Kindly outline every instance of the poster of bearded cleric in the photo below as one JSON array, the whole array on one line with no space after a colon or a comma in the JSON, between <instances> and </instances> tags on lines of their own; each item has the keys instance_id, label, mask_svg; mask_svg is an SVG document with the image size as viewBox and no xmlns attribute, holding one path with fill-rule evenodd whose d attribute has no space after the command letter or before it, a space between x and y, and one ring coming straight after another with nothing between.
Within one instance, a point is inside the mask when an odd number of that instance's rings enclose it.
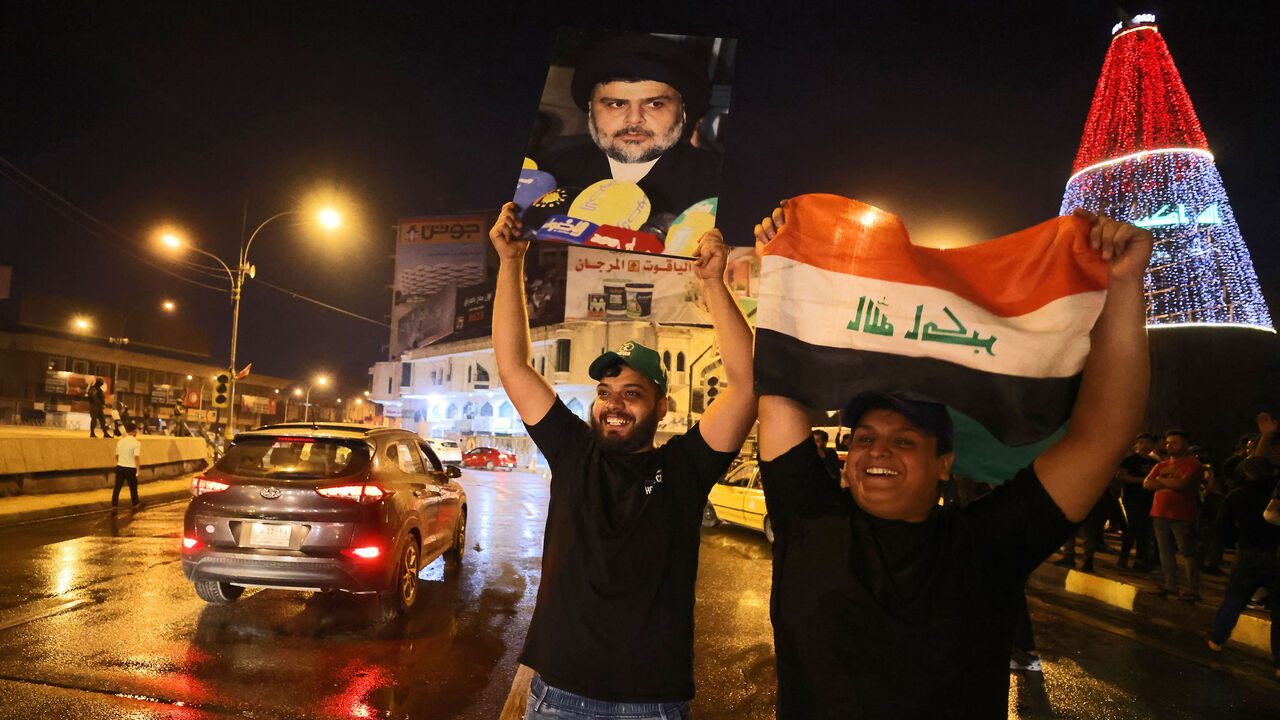
<instances>
[{"instance_id":1,"label":"poster of bearded cleric","mask_svg":"<svg viewBox=\"0 0 1280 720\"><path fill-rule=\"evenodd\" d=\"M559 33L514 197L527 238L620 250L691 257L702 234L714 226L719 195L724 125L728 117L735 39L680 35L661 35L562 29Z\"/></svg>"}]
</instances>

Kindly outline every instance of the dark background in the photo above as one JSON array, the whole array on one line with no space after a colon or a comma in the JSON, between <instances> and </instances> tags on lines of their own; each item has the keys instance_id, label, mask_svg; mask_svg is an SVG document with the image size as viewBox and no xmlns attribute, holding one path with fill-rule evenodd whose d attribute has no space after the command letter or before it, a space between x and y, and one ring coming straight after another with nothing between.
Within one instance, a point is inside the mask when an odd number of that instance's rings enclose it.
<instances>
[{"instance_id":1,"label":"dark background","mask_svg":"<svg viewBox=\"0 0 1280 720\"><path fill-rule=\"evenodd\" d=\"M677 4L521 3L211 3L125 4L55 3L0 10L0 157L104 224L88 221L0 162L0 264L14 264L14 289L44 289L147 313L171 296L187 318L209 327L214 359L224 362L231 328L228 296L175 279L150 237L163 221L181 226L198 246L232 263L239 240L265 218L296 207L317 190L346 198L358 214L332 239L280 220L259 234L251 255L258 278L381 322L390 308L392 229L398 218L496 207L510 197L558 26L566 24L739 37L720 221L732 243L748 244L751 225L783 197L816 190L852 196L900 215L919 241L948 243L1009 233L1056 215L1117 14L1113 3L1088 2L978 3L918 10L866 2ZM1276 180L1277 55L1267 5L1153 2L1129 7L1130 12L1154 12L1200 118L1269 302L1276 302L1280 263L1274 241L1280 222L1272 211ZM267 374L303 378L321 370L340 374L343 394L367 387L367 367L384 358L389 331L250 282L244 302L238 359ZM183 276L221 286L219 279L180 270Z\"/></svg>"}]
</instances>

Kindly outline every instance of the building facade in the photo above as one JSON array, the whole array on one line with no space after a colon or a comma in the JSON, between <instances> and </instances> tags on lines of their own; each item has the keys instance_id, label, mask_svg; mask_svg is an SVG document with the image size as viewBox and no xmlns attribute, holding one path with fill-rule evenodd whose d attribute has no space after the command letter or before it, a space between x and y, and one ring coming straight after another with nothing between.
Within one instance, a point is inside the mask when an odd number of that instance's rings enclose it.
<instances>
[{"instance_id":1,"label":"building facade","mask_svg":"<svg viewBox=\"0 0 1280 720\"><path fill-rule=\"evenodd\" d=\"M28 292L0 303L0 422L87 429L89 420L85 392L97 378L103 378L109 409L138 421L144 432L172 432L176 423L189 422L194 426L220 426L227 421L227 410L212 407L214 377L227 369L210 361L206 331L177 319L140 317L56 295ZM238 431L264 424L302 416L302 398L293 393L297 384L288 379L252 373L236 382L237 426ZM321 406L313 396L312 416L320 420L342 419L343 407L326 398Z\"/></svg>"}]
</instances>

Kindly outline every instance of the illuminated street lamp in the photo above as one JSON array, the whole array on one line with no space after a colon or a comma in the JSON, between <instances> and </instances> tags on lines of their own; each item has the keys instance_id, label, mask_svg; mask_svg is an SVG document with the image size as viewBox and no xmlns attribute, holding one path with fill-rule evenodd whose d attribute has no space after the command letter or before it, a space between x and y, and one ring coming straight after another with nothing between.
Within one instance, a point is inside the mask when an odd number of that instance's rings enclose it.
<instances>
[{"instance_id":1,"label":"illuminated street lamp","mask_svg":"<svg viewBox=\"0 0 1280 720\"><path fill-rule=\"evenodd\" d=\"M283 418L284 423L288 421L288 407L290 398L289 394L285 394L285 400ZM291 395L295 397L301 397L304 391L300 388L294 388ZM278 388L275 392L279 393Z\"/></svg>"},{"instance_id":2,"label":"illuminated street lamp","mask_svg":"<svg viewBox=\"0 0 1280 720\"><path fill-rule=\"evenodd\" d=\"M72 318L72 327L78 331L84 331L89 330L92 326L91 320L86 316L76 316Z\"/></svg>"},{"instance_id":3,"label":"illuminated street lamp","mask_svg":"<svg viewBox=\"0 0 1280 720\"><path fill-rule=\"evenodd\" d=\"M325 386L328 381L326 376L319 376L312 385L309 385L307 389L305 402L304 421L305 423L309 418L309 410L311 405L309 401L310 392L315 385Z\"/></svg>"},{"instance_id":4,"label":"illuminated street lamp","mask_svg":"<svg viewBox=\"0 0 1280 720\"><path fill-rule=\"evenodd\" d=\"M255 276L256 268L248 262L249 252L253 241L261 230L268 224L282 217L303 214L305 211L295 210L279 213L268 218L255 229L239 252L237 267L234 272L227 264L215 255L186 243L175 234L164 234L161 239L164 244L172 248L184 247L215 260L226 272L229 280L232 298L233 314L230 355L229 419L224 432L226 438L230 439L234 435L236 406L235 399L235 388L237 376L236 355L241 294L246 275L251 279ZM340 215L331 208L325 208L319 212L317 219L321 226L331 230L340 224Z\"/></svg>"},{"instance_id":5,"label":"illuminated street lamp","mask_svg":"<svg viewBox=\"0 0 1280 720\"><path fill-rule=\"evenodd\" d=\"M176 309L176 304L170 300L165 300L162 304L162 308L167 312L172 312Z\"/></svg>"}]
</instances>

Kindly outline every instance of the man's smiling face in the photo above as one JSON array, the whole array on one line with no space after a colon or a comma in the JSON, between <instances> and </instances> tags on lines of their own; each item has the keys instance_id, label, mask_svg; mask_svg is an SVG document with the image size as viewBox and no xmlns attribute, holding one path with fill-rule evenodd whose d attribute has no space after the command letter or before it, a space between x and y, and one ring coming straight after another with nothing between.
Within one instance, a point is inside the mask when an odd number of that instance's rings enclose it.
<instances>
[{"instance_id":1,"label":"man's smiling face","mask_svg":"<svg viewBox=\"0 0 1280 720\"><path fill-rule=\"evenodd\" d=\"M947 478L954 455L950 453L937 455L937 439L932 433L919 429L900 413L885 408L866 411L858 421L849 444L844 477L855 500L862 509L881 519L921 522L927 518L937 499L937 484Z\"/></svg>"},{"instance_id":2,"label":"man's smiling face","mask_svg":"<svg viewBox=\"0 0 1280 720\"><path fill-rule=\"evenodd\" d=\"M591 137L599 148L616 161L626 163L648 162L659 157L678 142L684 127L685 118L680 93L665 83L648 80L633 81L613 81L600 83L595 86L589 110L589 129Z\"/></svg>"},{"instance_id":3,"label":"man's smiling face","mask_svg":"<svg viewBox=\"0 0 1280 720\"><path fill-rule=\"evenodd\" d=\"M658 421L665 415L667 408L666 396L659 396L658 386L651 380L627 365L617 365L617 374L610 377L608 372L598 383L596 399L592 407L591 426L599 443L606 448L626 452L639 452L652 447Z\"/></svg>"}]
</instances>

